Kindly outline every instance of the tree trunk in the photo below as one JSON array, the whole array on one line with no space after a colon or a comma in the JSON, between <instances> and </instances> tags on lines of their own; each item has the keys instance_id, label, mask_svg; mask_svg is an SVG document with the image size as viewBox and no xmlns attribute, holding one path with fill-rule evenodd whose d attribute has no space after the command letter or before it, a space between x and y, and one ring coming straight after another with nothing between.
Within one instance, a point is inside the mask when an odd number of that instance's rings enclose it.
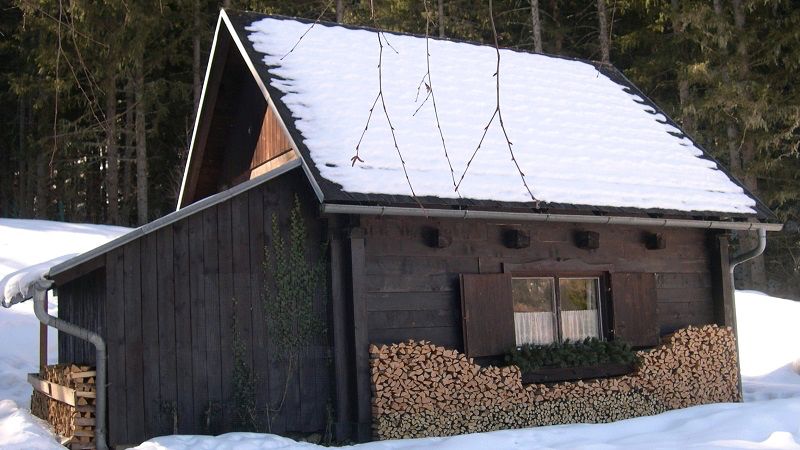
<instances>
[{"instance_id":1,"label":"tree trunk","mask_svg":"<svg viewBox=\"0 0 800 450\"><path fill-rule=\"evenodd\" d=\"M134 138L135 130L134 109L135 97L133 80L129 78L126 83L125 92L125 133L124 148L122 153L123 157L120 166L122 172L121 203L121 225L131 225L131 212L132 202L131 198L133 182L133 167L132 162L134 158Z\"/></svg>"},{"instance_id":2,"label":"tree trunk","mask_svg":"<svg viewBox=\"0 0 800 450\"><path fill-rule=\"evenodd\" d=\"M683 127L689 134L693 134L695 128L693 119L689 113L689 107L692 101L691 97L689 81L685 63L676 63L676 75L680 108L680 121ZM674 36L676 43L676 48L680 48L682 43L681 37L684 32L685 27L680 16L680 4L679 0L671 0L672 18L672 25Z\"/></svg>"},{"instance_id":3,"label":"tree trunk","mask_svg":"<svg viewBox=\"0 0 800 450\"><path fill-rule=\"evenodd\" d=\"M135 113L136 166L137 202L137 219L139 226L148 222L148 168L146 140L145 105L145 90L143 70L143 62L141 56L135 65L136 104Z\"/></svg>"},{"instance_id":4,"label":"tree trunk","mask_svg":"<svg viewBox=\"0 0 800 450\"><path fill-rule=\"evenodd\" d=\"M117 142L116 116L117 114L116 81L116 77L112 75L109 79L106 89L106 117L107 121L106 152L107 163L106 176L106 190L108 199L107 222L116 225L120 224L119 207L119 150Z\"/></svg>"},{"instance_id":5,"label":"tree trunk","mask_svg":"<svg viewBox=\"0 0 800 450\"><path fill-rule=\"evenodd\" d=\"M541 24L539 6L539 0L530 0L531 6L531 15L532 31L532 35L534 46L534 51L538 53L542 53L543 51L542 47L541 28Z\"/></svg>"},{"instance_id":6,"label":"tree trunk","mask_svg":"<svg viewBox=\"0 0 800 450\"><path fill-rule=\"evenodd\" d=\"M199 106L202 89L202 78L201 67L202 63L201 58L201 44L200 39L202 27L199 0L194 0L193 5L194 26L193 43L193 82L194 104L194 113L193 117L195 117L199 110Z\"/></svg>"},{"instance_id":7,"label":"tree trunk","mask_svg":"<svg viewBox=\"0 0 800 450\"><path fill-rule=\"evenodd\" d=\"M336 6L335 4L336 12L336 22L339 23L343 23L344 15L344 1L342 0L336 0Z\"/></svg>"},{"instance_id":8,"label":"tree trunk","mask_svg":"<svg viewBox=\"0 0 800 450\"><path fill-rule=\"evenodd\" d=\"M49 177L48 162L49 162L48 153L41 150L36 159L36 170L35 185L36 187L34 217L38 219L47 219L48 192Z\"/></svg>"},{"instance_id":9,"label":"tree trunk","mask_svg":"<svg viewBox=\"0 0 800 450\"><path fill-rule=\"evenodd\" d=\"M17 183L17 188L15 194L15 212L17 217L25 217L25 191L24 187L25 161L25 152L27 136L27 114L26 109L27 103L25 97L21 96L19 100L19 108L18 112L19 122L19 145L17 161L18 170Z\"/></svg>"},{"instance_id":10,"label":"tree trunk","mask_svg":"<svg viewBox=\"0 0 800 450\"><path fill-rule=\"evenodd\" d=\"M558 0L551 0L550 4L551 6L551 15L553 22L554 46L554 50L555 54L561 54L563 46L564 37L563 32L561 28L560 17L560 12L558 6Z\"/></svg>"},{"instance_id":11,"label":"tree trunk","mask_svg":"<svg viewBox=\"0 0 800 450\"><path fill-rule=\"evenodd\" d=\"M444 10L444 0L438 0L438 13L439 37L444 38L445 36L445 22L446 20Z\"/></svg>"},{"instance_id":12,"label":"tree trunk","mask_svg":"<svg viewBox=\"0 0 800 450\"><path fill-rule=\"evenodd\" d=\"M36 183L36 158L31 154L25 156L26 162L26 170L22 180L21 181L25 183L25 215L22 217L29 218L33 218L35 211Z\"/></svg>"},{"instance_id":13,"label":"tree trunk","mask_svg":"<svg viewBox=\"0 0 800 450\"><path fill-rule=\"evenodd\" d=\"M597 0L597 11L599 26L599 39L601 58L601 62L606 63L610 63L610 39L608 33L608 21L605 0Z\"/></svg>"}]
</instances>

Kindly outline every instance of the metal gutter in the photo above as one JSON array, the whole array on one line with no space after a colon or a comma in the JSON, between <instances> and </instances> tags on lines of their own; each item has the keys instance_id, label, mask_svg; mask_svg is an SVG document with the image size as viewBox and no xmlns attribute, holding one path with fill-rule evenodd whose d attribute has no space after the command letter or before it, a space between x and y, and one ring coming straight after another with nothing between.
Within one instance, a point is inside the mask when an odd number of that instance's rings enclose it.
<instances>
[{"instance_id":1,"label":"metal gutter","mask_svg":"<svg viewBox=\"0 0 800 450\"><path fill-rule=\"evenodd\" d=\"M752 249L734 256L731 258L729 270L733 281L733 274L736 266L759 256L763 253L766 247L766 243L767 239L766 234L767 229L759 228L758 231L758 244Z\"/></svg>"},{"instance_id":2,"label":"metal gutter","mask_svg":"<svg viewBox=\"0 0 800 450\"><path fill-rule=\"evenodd\" d=\"M320 210L324 214L345 214L391 216L403 216L437 218L472 219L532 222L575 223L638 226L713 229L740 230L780 231L784 225L777 223L745 222L737 222L679 219L640 217L616 216L597 216L539 213L504 212L476 210L428 209L406 207L395 207L323 203Z\"/></svg>"},{"instance_id":3,"label":"metal gutter","mask_svg":"<svg viewBox=\"0 0 800 450\"><path fill-rule=\"evenodd\" d=\"M300 166L301 162L297 158L264 174L216 194L198 201L154 221L137 228L130 232L96 248L54 266L43 276L51 279L81 264L89 261L116 248L173 223L190 215L218 204L290 171Z\"/></svg>"},{"instance_id":4,"label":"metal gutter","mask_svg":"<svg viewBox=\"0 0 800 450\"><path fill-rule=\"evenodd\" d=\"M34 286L34 312L39 321L43 324L85 341L92 343L96 349L96 381L95 426L95 445L98 450L104 450L108 449L106 438L106 413L107 397L106 393L107 381L107 370L106 366L107 360L106 345L102 337L96 333L65 321L49 314L46 310L46 302L49 290L52 285L52 281L46 280L40 280Z\"/></svg>"}]
</instances>

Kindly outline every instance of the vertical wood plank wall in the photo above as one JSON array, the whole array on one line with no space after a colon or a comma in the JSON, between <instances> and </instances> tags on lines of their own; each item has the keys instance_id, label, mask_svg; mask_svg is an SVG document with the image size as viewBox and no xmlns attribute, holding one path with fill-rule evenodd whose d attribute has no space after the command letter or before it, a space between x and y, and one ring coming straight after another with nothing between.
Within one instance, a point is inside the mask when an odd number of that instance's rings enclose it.
<instances>
[{"instance_id":1,"label":"vertical wood plank wall","mask_svg":"<svg viewBox=\"0 0 800 450\"><path fill-rule=\"evenodd\" d=\"M317 201L297 170L135 240L107 254L105 271L101 269L70 282L59 289L62 318L101 332L109 347L109 428L111 444L134 444L162 434L207 434L235 430L232 377L233 357L233 317L234 309L247 351L247 361L257 374L257 406L263 431L267 431L266 410L268 403L274 408L281 400L284 382L283 367L274 358L266 324L262 322L263 265L264 245L272 241L272 214L278 212L280 232L287 232L289 211L298 192L308 228L308 246L317 257L324 231L318 217ZM291 379L291 387L282 411L272 423L271 432L316 432L325 430L331 381L328 344L324 341L314 342ZM59 336L60 361L94 363L94 348L67 336Z\"/></svg>"}]
</instances>

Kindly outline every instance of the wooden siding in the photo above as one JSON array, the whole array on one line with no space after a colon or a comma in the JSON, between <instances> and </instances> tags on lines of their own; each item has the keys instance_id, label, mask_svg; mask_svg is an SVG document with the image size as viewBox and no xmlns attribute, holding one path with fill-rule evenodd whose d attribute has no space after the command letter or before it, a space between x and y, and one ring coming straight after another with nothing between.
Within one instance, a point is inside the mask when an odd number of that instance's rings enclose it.
<instances>
[{"instance_id":1,"label":"wooden siding","mask_svg":"<svg viewBox=\"0 0 800 450\"><path fill-rule=\"evenodd\" d=\"M253 154L250 166L251 171L256 168L265 163L291 150L291 143L281 127L275 114L271 108L268 108L264 115L259 134Z\"/></svg>"},{"instance_id":2,"label":"wooden siding","mask_svg":"<svg viewBox=\"0 0 800 450\"><path fill-rule=\"evenodd\" d=\"M631 272L655 273L657 295L656 314L660 332L664 334L684 326L714 323L714 302L709 249L705 230L659 229L668 245L662 250L646 250L643 240L648 229L564 224L501 224L482 221L438 220L362 217L361 224L366 234L366 294L370 343L389 343L411 338L430 340L436 344L456 348L463 351L458 276L462 273L495 273L520 270ZM503 234L512 227L530 232L530 248L510 249L503 244ZM583 250L576 247L574 240L577 231L597 231L600 237L600 249ZM431 248L424 238L433 226L454 238L452 244L445 248Z\"/></svg>"},{"instance_id":3,"label":"wooden siding","mask_svg":"<svg viewBox=\"0 0 800 450\"><path fill-rule=\"evenodd\" d=\"M103 326L104 322L104 302L100 301L105 296L105 272L100 268L82 276L71 283L59 287L57 291L59 306L58 310L59 317L69 322L79 324L104 336L106 331ZM69 356L69 362L80 364L94 365L96 360L96 354L94 346L90 343L76 338L59 331L58 336L58 350L59 362L68 362L65 358Z\"/></svg>"},{"instance_id":4,"label":"wooden siding","mask_svg":"<svg viewBox=\"0 0 800 450\"><path fill-rule=\"evenodd\" d=\"M106 267L60 287L60 304L63 318L101 330L109 346L109 432L112 445L133 444L163 434L208 434L235 430L235 406L233 402L233 315L235 310L248 361L257 376L256 399L261 429L267 430L266 408L280 403L285 379L283 366L278 362L265 324L261 321L264 245L272 240L272 213L279 213L281 231L286 232L295 192L300 196L308 229L308 245L317 254L325 231L317 216L317 203L301 172L296 170L136 240L106 254ZM299 369L291 375L290 389L281 413L272 421L271 432L324 432L331 381L328 342L311 342L310 352L302 358ZM60 337L60 357L63 362L94 362L89 347L68 337ZM325 314L318 303L317 312Z\"/></svg>"}]
</instances>

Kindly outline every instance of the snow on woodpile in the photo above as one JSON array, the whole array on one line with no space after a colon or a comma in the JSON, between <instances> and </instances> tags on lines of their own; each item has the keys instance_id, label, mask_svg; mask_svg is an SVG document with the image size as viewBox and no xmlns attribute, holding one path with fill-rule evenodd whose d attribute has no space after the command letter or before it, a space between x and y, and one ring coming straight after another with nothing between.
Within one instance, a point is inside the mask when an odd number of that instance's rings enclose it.
<instances>
[{"instance_id":1,"label":"snow on woodpile","mask_svg":"<svg viewBox=\"0 0 800 450\"><path fill-rule=\"evenodd\" d=\"M515 154L535 197L540 201L585 205L701 211L752 213L755 203L691 142L639 97L585 62L503 49L501 56L500 80L503 117ZM378 39L375 32L318 24L290 51L310 25L292 20L268 18L250 24L248 38L273 75L272 85L285 94L281 100L286 104L321 176L342 186L345 192L407 195L411 194L380 103L376 107L359 153L364 162L351 167L350 161L378 91ZM458 198L444 154L430 99L414 116L427 94L421 82L426 73L425 38L388 34L383 53L383 92L414 189L419 196ZM457 181L477 145L495 107L495 48L433 39L430 43L432 81L440 120ZM459 191L466 198L519 202L531 201L510 156L496 118Z\"/></svg>"}]
</instances>

